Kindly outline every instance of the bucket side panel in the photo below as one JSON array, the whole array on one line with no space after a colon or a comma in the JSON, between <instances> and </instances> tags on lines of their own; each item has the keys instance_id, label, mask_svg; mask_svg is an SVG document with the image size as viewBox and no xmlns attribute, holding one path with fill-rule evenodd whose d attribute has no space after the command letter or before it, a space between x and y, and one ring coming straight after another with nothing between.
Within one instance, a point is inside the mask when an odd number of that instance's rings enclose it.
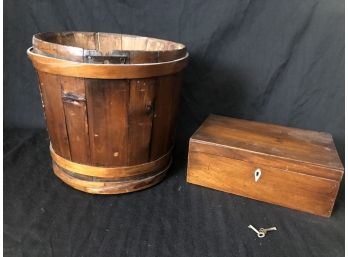
<instances>
[{"instance_id":1,"label":"bucket side panel","mask_svg":"<svg viewBox=\"0 0 348 257\"><path fill-rule=\"evenodd\" d=\"M127 165L128 156L128 113L129 91L129 80L112 80L90 79L85 79L86 89L87 108L89 129L89 134L91 154L91 165L100 166L123 166Z\"/></svg>"},{"instance_id":2,"label":"bucket side panel","mask_svg":"<svg viewBox=\"0 0 348 257\"><path fill-rule=\"evenodd\" d=\"M156 78L151 78L147 79L136 79L130 80L130 94L128 115L129 115L128 161L128 165L134 165L149 162L151 155L151 143L153 119L155 91L157 80ZM156 63L158 60L158 52L139 52L135 51L130 53L130 58L129 62L132 64L141 63ZM146 48L147 40L139 41L136 40L132 37L124 37L123 42L125 47L135 47L140 49L141 47Z\"/></svg>"},{"instance_id":3,"label":"bucket side panel","mask_svg":"<svg viewBox=\"0 0 348 257\"><path fill-rule=\"evenodd\" d=\"M60 81L61 77L57 75L50 74L38 71L39 83L46 120L47 128L50 139L52 146L56 153L65 158L71 160L69 145L69 140L67 132L63 104L61 94L62 96L62 89Z\"/></svg>"},{"instance_id":4,"label":"bucket side panel","mask_svg":"<svg viewBox=\"0 0 348 257\"><path fill-rule=\"evenodd\" d=\"M87 110L85 88L84 78L65 77L61 77L62 92L62 96L64 108L66 122L71 154L71 160L78 163L90 164L90 157L89 134L87 115Z\"/></svg>"},{"instance_id":5,"label":"bucket side panel","mask_svg":"<svg viewBox=\"0 0 348 257\"><path fill-rule=\"evenodd\" d=\"M155 106L154 113L152 134L151 151L150 160L154 160L167 153L172 146L174 141L174 135L176 118L178 110L179 101L181 84L181 74L180 73L167 76L159 77L155 90Z\"/></svg>"},{"instance_id":6,"label":"bucket side panel","mask_svg":"<svg viewBox=\"0 0 348 257\"><path fill-rule=\"evenodd\" d=\"M128 165L134 165L144 163L149 161L150 155L151 137L153 117L153 110L156 79L140 79L136 80L130 80L130 91L129 108L128 112L129 118L128 155Z\"/></svg>"}]
</instances>

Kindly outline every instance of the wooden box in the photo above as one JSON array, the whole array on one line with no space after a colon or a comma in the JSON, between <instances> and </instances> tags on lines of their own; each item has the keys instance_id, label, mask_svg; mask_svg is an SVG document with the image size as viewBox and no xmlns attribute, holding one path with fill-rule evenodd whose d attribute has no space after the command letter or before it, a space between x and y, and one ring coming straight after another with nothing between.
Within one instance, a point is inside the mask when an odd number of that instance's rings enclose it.
<instances>
[{"instance_id":1,"label":"wooden box","mask_svg":"<svg viewBox=\"0 0 348 257\"><path fill-rule=\"evenodd\" d=\"M187 182L258 200L322 216L329 217L331 214L343 174L343 167L330 134L280 126L213 115L210 115L190 139L188 161Z\"/></svg>"}]
</instances>

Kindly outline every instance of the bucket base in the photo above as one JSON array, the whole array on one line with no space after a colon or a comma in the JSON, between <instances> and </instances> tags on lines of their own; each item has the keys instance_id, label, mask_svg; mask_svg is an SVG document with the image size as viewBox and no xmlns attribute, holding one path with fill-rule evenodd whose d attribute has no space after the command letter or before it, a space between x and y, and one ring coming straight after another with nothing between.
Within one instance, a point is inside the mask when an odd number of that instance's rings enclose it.
<instances>
[{"instance_id":1,"label":"bucket base","mask_svg":"<svg viewBox=\"0 0 348 257\"><path fill-rule=\"evenodd\" d=\"M131 166L113 167L93 166L77 163L66 159L56 154L51 145L50 149L52 160L54 173L65 183L78 190L94 194L119 194L132 192L144 189L159 183L165 176L172 162L171 149L164 155L153 161L141 164Z\"/></svg>"},{"instance_id":2,"label":"bucket base","mask_svg":"<svg viewBox=\"0 0 348 257\"><path fill-rule=\"evenodd\" d=\"M165 176L170 164L163 170L155 174L151 174L147 176L138 177L126 179L119 180L107 179L99 179L99 178L82 175L64 169L60 167L53 161L53 170L56 176L57 176L64 182L70 186L78 190L93 194L120 194L132 192L144 189L152 186L160 182Z\"/></svg>"}]
</instances>

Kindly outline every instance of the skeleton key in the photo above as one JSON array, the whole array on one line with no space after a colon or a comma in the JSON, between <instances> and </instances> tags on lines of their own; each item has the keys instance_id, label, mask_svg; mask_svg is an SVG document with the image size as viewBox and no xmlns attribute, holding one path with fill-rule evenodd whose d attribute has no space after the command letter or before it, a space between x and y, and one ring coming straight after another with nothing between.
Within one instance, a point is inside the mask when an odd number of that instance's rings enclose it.
<instances>
[{"instance_id":1,"label":"skeleton key","mask_svg":"<svg viewBox=\"0 0 348 257\"><path fill-rule=\"evenodd\" d=\"M259 232L266 234L268 231L275 231L278 229L276 227L272 227L270 228L265 228L267 229L263 228L260 228Z\"/></svg>"},{"instance_id":2,"label":"skeleton key","mask_svg":"<svg viewBox=\"0 0 348 257\"><path fill-rule=\"evenodd\" d=\"M265 237L266 233L267 232L257 230L256 228L251 225L249 225L248 228L252 229L257 235L260 239L261 238Z\"/></svg>"}]
</instances>

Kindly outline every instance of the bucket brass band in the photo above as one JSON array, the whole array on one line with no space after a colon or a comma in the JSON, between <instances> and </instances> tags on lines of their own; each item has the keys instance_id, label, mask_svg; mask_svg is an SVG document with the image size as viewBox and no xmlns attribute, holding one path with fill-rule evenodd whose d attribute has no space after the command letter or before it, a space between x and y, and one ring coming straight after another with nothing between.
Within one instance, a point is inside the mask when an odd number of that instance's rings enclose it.
<instances>
[{"instance_id":1,"label":"bucket brass band","mask_svg":"<svg viewBox=\"0 0 348 257\"><path fill-rule=\"evenodd\" d=\"M66 159L56 154L50 145L50 151L52 159L54 173L66 183L78 190L98 194L117 194L135 191L147 188L157 183L164 178L166 172L172 163L171 150L166 154L154 161L138 165L119 167L103 167L80 164Z\"/></svg>"},{"instance_id":2,"label":"bucket brass band","mask_svg":"<svg viewBox=\"0 0 348 257\"><path fill-rule=\"evenodd\" d=\"M189 53L188 53L182 58L170 61L157 63L131 64L111 64L89 63L82 63L60 59L45 55L41 55L34 52L32 47L27 49L27 53L32 62L34 67L42 72L64 76L105 79L128 79L157 77L176 73L182 70L187 65Z\"/></svg>"}]
</instances>

